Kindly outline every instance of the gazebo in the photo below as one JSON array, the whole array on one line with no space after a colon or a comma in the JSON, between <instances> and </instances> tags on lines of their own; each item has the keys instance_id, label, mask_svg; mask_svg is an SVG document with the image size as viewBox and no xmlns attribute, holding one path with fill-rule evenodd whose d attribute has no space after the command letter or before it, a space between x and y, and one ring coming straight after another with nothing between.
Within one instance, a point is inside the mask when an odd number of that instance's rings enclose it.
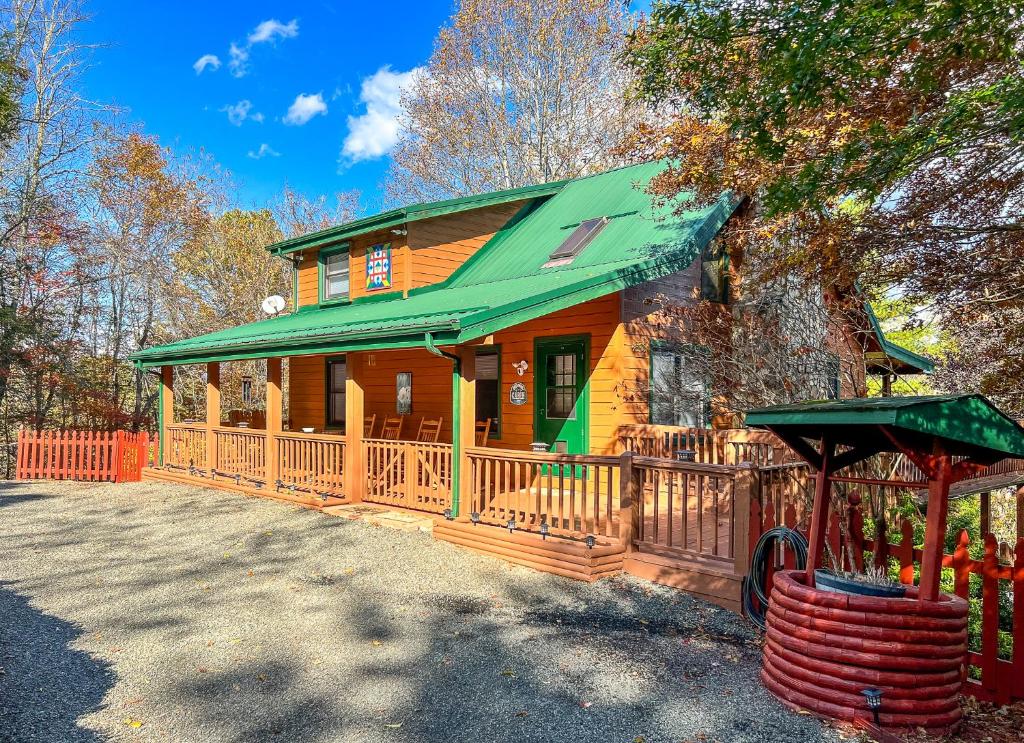
<instances>
[{"instance_id":1,"label":"gazebo","mask_svg":"<svg viewBox=\"0 0 1024 743\"><path fill-rule=\"evenodd\" d=\"M811 517L806 571L780 571L774 578L762 679L768 688L790 706L849 721L871 721L873 700L881 727L921 727L940 734L958 726L961 714L957 700L967 651L967 602L939 591L950 485L1007 457L1024 457L1024 429L980 395L853 399L801 403L751 410L746 425L773 431L817 472ZM919 585L900 599L847 595L817 589L814 572L822 566L832 482L836 482L927 488L927 513ZM882 452L902 453L925 475L922 481L883 480L845 475L841 471Z\"/></svg>"}]
</instances>

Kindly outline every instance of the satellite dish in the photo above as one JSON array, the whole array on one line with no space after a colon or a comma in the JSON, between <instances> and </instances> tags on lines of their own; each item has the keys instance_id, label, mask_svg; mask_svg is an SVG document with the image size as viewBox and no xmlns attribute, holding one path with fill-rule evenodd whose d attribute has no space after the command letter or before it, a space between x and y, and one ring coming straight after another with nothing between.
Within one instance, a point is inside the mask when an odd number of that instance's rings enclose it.
<instances>
[{"instance_id":1,"label":"satellite dish","mask_svg":"<svg viewBox=\"0 0 1024 743\"><path fill-rule=\"evenodd\" d=\"M268 315L274 316L280 313L286 306L286 302L284 298L278 295L271 295L264 299L261 304L262 311Z\"/></svg>"}]
</instances>

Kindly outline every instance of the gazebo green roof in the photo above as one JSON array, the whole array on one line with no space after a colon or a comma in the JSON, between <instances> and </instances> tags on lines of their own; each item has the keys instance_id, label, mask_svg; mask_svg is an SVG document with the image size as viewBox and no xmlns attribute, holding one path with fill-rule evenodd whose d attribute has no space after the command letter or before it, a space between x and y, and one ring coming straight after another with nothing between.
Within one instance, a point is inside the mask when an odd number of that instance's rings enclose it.
<instances>
[{"instance_id":1,"label":"gazebo green roof","mask_svg":"<svg viewBox=\"0 0 1024 743\"><path fill-rule=\"evenodd\" d=\"M876 446L877 450L897 451L886 439L879 427L893 429L904 440L918 442L923 450L928 451L933 440L939 439L951 454L969 456L1024 457L1024 428L1000 410L983 396L977 394L871 398L803 402L749 410L745 421L748 426L769 429L789 438L795 436L819 441L826 434L834 443L850 446Z\"/></svg>"}]
</instances>

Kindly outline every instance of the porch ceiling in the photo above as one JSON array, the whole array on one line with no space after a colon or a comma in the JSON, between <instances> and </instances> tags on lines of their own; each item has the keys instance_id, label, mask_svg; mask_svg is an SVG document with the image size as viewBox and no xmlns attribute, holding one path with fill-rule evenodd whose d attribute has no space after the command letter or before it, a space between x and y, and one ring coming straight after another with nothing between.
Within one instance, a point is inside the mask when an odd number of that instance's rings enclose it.
<instances>
[{"instance_id":1,"label":"porch ceiling","mask_svg":"<svg viewBox=\"0 0 1024 743\"><path fill-rule=\"evenodd\" d=\"M656 206L643 188L665 165L654 163L622 169L569 182L556 195L534 204L499 232L477 254L442 283L410 291L406 299L399 292L367 297L346 305L323 308L312 306L291 314L140 351L131 357L141 366L194 363L271 356L284 356L423 346L427 332L439 346L461 343L687 268L739 205L736 199L725 195L716 203L703 209L684 210L685 201ZM552 250L583 220L596 216L610 216L609 225L571 265L544 267Z\"/></svg>"}]
</instances>

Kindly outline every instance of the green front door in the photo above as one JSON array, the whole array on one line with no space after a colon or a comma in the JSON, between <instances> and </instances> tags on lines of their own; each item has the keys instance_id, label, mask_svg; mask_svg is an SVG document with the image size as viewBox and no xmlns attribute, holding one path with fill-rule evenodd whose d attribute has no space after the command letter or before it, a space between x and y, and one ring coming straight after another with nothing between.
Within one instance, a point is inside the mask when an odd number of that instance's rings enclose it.
<instances>
[{"instance_id":1,"label":"green front door","mask_svg":"<svg viewBox=\"0 0 1024 743\"><path fill-rule=\"evenodd\" d=\"M587 454L588 438L588 339L581 337L543 339L536 341L535 400L535 440L549 443L551 452L578 454Z\"/></svg>"}]
</instances>

